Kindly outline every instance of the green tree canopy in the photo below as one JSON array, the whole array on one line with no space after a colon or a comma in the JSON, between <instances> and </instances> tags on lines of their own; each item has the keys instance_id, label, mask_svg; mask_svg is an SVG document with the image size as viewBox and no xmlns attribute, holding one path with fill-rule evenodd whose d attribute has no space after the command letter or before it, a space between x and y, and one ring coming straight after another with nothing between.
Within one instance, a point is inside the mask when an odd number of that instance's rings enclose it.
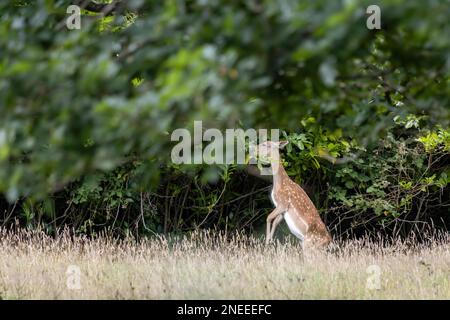
<instances>
[{"instance_id":1,"label":"green tree canopy","mask_svg":"<svg viewBox=\"0 0 450 320\"><path fill-rule=\"evenodd\" d=\"M61 0L17 1L0 2L0 189L11 201L21 196L41 196L60 189L78 177L100 170L111 170L133 156L144 161L143 181L150 181L157 176L159 162L170 157L170 132L175 128L192 126L194 120L203 120L207 125L220 128L259 127L297 130L303 117L312 116L325 128L331 131L338 130L362 143L376 139L397 115L404 118L411 113L426 117L427 123L448 126L450 119L449 103L450 91L450 32L448 1L417 1L397 0L375 1L225 1L213 0L123 1L107 6L89 1L74 1L84 7L79 31L66 28L67 8L73 2ZM366 9L369 4L378 4L381 9L381 30L369 30L366 26Z\"/></svg>"}]
</instances>

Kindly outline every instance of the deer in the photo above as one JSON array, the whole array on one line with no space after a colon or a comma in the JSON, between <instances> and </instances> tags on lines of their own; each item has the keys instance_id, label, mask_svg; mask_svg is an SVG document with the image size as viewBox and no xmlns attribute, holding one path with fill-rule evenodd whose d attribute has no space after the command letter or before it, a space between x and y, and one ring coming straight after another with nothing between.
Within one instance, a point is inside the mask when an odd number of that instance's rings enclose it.
<instances>
[{"instance_id":1,"label":"deer","mask_svg":"<svg viewBox=\"0 0 450 320\"><path fill-rule=\"evenodd\" d=\"M257 145L256 150L258 157L262 163L270 163L273 180L273 185L270 196L275 208L267 217L266 222L266 244L270 243L277 227L284 218L291 233L298 238L301 242L303 250L311 248L324 249L331 243L332 239L330 234L320 217L317 209L311 200L303 189L289 177L282 164L279 150L285 147L289 141L266 141Z\"/></svg>"}]
</instances>

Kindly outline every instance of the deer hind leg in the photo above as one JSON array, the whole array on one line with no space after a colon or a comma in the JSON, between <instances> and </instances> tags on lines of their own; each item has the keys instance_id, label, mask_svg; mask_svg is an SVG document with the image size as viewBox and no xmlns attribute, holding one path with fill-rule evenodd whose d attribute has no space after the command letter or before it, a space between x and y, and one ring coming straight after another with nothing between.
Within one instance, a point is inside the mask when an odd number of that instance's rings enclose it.
<instances>
[{"instance_id":1,"label":"deer hind leg","mask_svg":"<svg viewBox=\"0 0 450 320\"><path fill-rule=\"evenodd\" d=\"M277 207L269 214L266 220L266 244L268 244L271 238L271 226L273 221L280 216L282 217L283 210Z\"/></svg>"},{"instance_id":2,"label":"deer hind leg","mask_svg":"<svg viewBox=\"0 0 450 320\"><path fill-rule=\"evenodd\" d=\"M319 251L326 249L327 246L329 242L328 243L327 239L323 239L313 235L307 235L304 242L302 243L302 247L304 251L314 252Z\"/></svg>"},{"instance_id":3,"label":"deer hind leg","mask_svg":"<svg viewBox=\"0 0 450 320\"><path fill-rule=\"evenodd\" d=\"M312 247L312 242L310 238L308 237L307 236L304 240L303 242L302 240L301 246L302 244L302 249L304 252L307 251L312 251L310 250L313 246Z\"/></svg>"}]
</instances>

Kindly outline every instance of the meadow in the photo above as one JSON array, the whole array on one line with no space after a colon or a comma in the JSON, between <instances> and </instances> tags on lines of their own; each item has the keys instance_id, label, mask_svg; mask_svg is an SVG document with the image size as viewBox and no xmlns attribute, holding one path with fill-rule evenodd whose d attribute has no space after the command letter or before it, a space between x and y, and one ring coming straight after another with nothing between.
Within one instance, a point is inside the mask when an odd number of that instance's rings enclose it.
<instances>
[{"instance_id":1,"label":"meadow","mask_svg":"<svg viewBox=\"0 0 450 320\"><path fill-rule=\"evenodd\" d=\"M196 232L179 238L159 236L137 241L131 238L119 240L106 236L90 239L84 236L71 236L67 231L54 238L37 231L13 231L2 229L0 233L0 299L7 299L450 299L450 237L448 233L439 234L419 243L413 239L388 241L382 238L353 240L336 243L333 249L325 252L302 252L300 245L289 238L266 246L262 239L237 233L232 235L216 234L211 231Z\"/></svg>"}]
</instances>

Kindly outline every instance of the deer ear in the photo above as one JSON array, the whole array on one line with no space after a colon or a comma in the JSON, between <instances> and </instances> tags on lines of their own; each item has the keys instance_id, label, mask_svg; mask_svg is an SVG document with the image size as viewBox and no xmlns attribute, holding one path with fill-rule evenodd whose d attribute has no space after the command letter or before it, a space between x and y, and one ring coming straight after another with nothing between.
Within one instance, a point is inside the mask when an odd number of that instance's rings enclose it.
<instances>
[{"instance_id":1,"label":"deer ear","mask_svg":"<svg viewBox=\"0 0 450 320\"><path fill-rule=\"evenodd\" d=\"M289 142L285 140L281 141L279 141L278 145L279 143L279 148L281 149L285 147Z\"/></svg>"}]
</instances>

